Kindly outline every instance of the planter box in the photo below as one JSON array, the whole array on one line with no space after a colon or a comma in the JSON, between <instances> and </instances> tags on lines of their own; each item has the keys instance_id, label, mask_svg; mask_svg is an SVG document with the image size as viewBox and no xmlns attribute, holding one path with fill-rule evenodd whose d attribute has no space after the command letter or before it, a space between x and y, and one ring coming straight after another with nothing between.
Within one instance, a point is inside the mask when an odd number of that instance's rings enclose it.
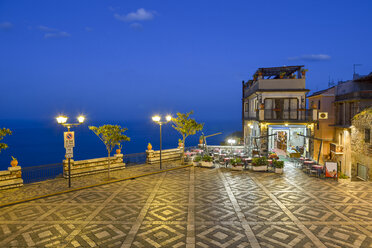
<instances>
[{"instance_id":1,"label":"planter box","mask_svg":"<svg viewBox=\"0 0 372 248\"><path fill-rule=\"evenodd\" d=\"M275 173L281 173L279 174L283 173L283 168L275 168Z\"/></svg>"},{"instance_id":2,"label":"planter box","mask_svg":"<svg viewBox=\"0 0 372 248\"><path fill-rule=\"evenodd\" d=\"M193 166L200 166L200 162L192 162Z\"/></svg>"},{"instance_id":3,"label":"planter box","mask_svg":"<svg viewBox=\"0 0 372 248\"><path fill-rule=\"evenodd\" d=\"M239 171L243 171L243 165L235 165L237 166L232 166L232 170Z\"/></svg>"},{"instance_id":4,"label":"planter box","mask_svg":"<svg viewBox=\"0 0 372 248\"><path fill-rule=\"evenodd\" d=\"M209 162L201 161L200 164L200 166L205 167L210 167L208 168L213 167L213 162Z\"/></svg>"},{"instance_id":5,"label":"planter box","mask_svg":"<svg viewBox=\"0 0 372 248\"><path fill-rule=\"evenodd\" d=\"M253 171L267 171L267 165L263 166L255 166L251 167L253 168Z\"/></svg>"},{"instance_id":6,"label":"planter box","mask_svg":"<svg viewBox=\"0 0 372 248\"><path fill-rule=\"evenodd\" d=\"M351 178L344 179L338 178L338 182L343 183L350 183L351 182Z\"/></svg>"}]
</instances>

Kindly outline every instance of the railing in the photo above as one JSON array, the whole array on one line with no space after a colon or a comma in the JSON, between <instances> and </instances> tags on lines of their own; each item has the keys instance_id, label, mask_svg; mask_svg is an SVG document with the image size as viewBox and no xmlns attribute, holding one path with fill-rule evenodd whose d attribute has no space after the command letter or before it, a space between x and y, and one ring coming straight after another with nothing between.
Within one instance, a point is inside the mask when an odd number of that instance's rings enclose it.
<instances>
[{"instance_id":1,"label":"railing","mask_svg":"<svg viewBox=\"0 0 372 248\"><path fill-rule=\"evenodd\" d=\"M309 121L313 120L312 115L312 110L304 109L287 110L277 109L265 109L264 112L264 120L290 120L294 121L296 120L305 121L305 120Z\"/></svg>"},{"instance_id":2,"label":"railing","mask_svg":"<svg viewBox=\"0 0 372 248\"><path fill-rule=\"evenodd\" d=\"M22 177L24 184L37 182L55 178L59 177L63 177L63 163L57 163L51 164L36 166L28 167L22 167ZM128 166L133 166L139 164L144 164L146 161L146 153L136 153L132 154L125 154L123 158L123 162Z\"/></svg>"},{"instance_id":3,"label":"railing","mask_svg":"<svg viewBox=\"0 0 372 248\"><path fill-rule=\"evenodd\" d=\"M53 164L50 164L37 166L27 167L22 167L22 178L24 182L24 184L29 183L31 183L55 178L63 175L63 164L61 163L57 163Z\"/></svg>"},{"instance_id":4,"label":"railing","mask_svg":"<svg viewBox=\"0 0 372 248\"><path fill-rule=\"evenodd\" d=\"M330 149L331 153L338 154L343 154L343 146L333 143L330 143Z\"/></svg>"},{"instance_id":5,"label":"railing","mask_svg":"<svg viewBox=\"0 0 372 248\"><path fill-rule=\"evenodd\" d=\"M125 154L124 153L123 160L123 161L126 165L127 166L132 166L138 164L142 164L146 163L146 154L144 151L143 153Z\"/></svg>"}]
</instances>

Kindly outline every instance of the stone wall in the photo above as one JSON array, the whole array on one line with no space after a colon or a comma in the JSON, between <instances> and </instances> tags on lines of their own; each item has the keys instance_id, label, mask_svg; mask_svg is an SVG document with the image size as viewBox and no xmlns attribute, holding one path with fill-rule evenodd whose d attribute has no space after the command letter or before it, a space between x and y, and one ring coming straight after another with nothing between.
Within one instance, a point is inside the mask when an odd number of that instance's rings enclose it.
<instances>
[{"instance_id":1,"label":"stone wall","mask_svg":"<svg viewBox=\"0 0 372 248\"><path fill-rule=\"evenodd\" d=\"M75 161L72 159L70 160L71 172L71 177L75 177L99 173L107 171L108 167L108 156L103 158L99 158L86 160ZM125 163L123 163L123 154L116 154L110 158L110 171L119 170L125 168ZM63 160L63 174L66 179L68 176L68 160Z\"/></svg>"},{"instance_id":2,"label":"stone wall","mask_svg":"<svg viewBox=\"0 0 372 248\"><path fill-rule=\"evenodd\" d=\"M372 107L363 111L355 116L352 121L351 136L351 145L352 173L352 177L357 177L357 165L358 163L365 166L369 167L369 180L372 180L372 139L370 136L370 140L366 142L365 139L365 129L370 129L372 133Z\"/></svg>"},{"instance_id":3,"label":"stone wall","mask_svg":"<svg viewBox=\"0 0 372 248\"><path fill-rule=\"evenodd\" d=\"M0 171L0 190L2 189L6 189L15 188L23 186L23 180L21 177L22 173L21 170L21 166L16 166L14 167L8 167L8 170L2 171Z\"/></svg>"},{"instance_id":4,"label":"stone wall","mask_svg":"<svg viewBox=\"0 0 372 248\"><path fill-rule=\"evenodd\" d=\"M162 150L162 162L172 161L176 161L181 159L182 155L183 148L177 148L175 149L170 149ZM146 163L151 164L160 163L160 151L150 150L146 150Z\"/></svg>"}]
</instances>

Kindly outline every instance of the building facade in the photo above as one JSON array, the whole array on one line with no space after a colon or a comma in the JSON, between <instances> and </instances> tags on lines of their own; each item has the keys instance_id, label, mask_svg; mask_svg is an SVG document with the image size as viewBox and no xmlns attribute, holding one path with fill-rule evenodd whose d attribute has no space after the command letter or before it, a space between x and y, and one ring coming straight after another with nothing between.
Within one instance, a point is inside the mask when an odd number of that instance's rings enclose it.
<instances>
[{"instance_id":1,"label":"building facade","mask_svg":"<svg viewBox=\"0 0 372 248\"><path fill-rule=\"evenodd\" d=\"M318 109L318 121L315 125L314 130L314 135L315 139L313 144L314 156L315 157L319 156L319 163L324 164L324 162L330 159L330 149L334 134L335 128L333 125L335 121L335 117L334 106L336 88L334 85L333 87L320 91L316 92L311 95L307 97L309 105L314 108Z\"/></svg>"},{"instance_id":2,"label":"building facade","mask_svg":"<svg viewBox=\"0 0 372 248\"><path fill-rule=\"evenodd\" d=\"M242 83L242 116L243 134L245 146L252 155L258 154L265 155L269 152L276 152L283 155L300 154L311 156L312 152L312 139L306 138L311 136L314 128L314 124L317 119L317 109L306 110L306 95L309 91L306 87L306 70L301 66L286 66L284 67L258 68L251 80Z\"/></svg>"},{"instance_id":3,"label":"building facade","mask_svg":"<svg viewBox=\"0 0 372 248\"><path fill-rule=\"evenodd\" d=\"M370 75L345 82L341 82L336 86L334 106L335 116L335 121L334 125L335 129L333 140L330 148L331 152L331 159L338 162L339 167L342 173L352 178L352 148L351 139L352 141L351 133L352 119L356 114L369 107L372 106L372 73Z\"/></svg>"},{"instance_id":4,"label":"building facade","mask_svg":"<svg viewBox=\"0 0 372 248\"><path fill-rule=\"evenodd\" d=\"M372 107L369 107L358 114L352 119L351 134L351 174L353 178L358 178L367 181L372 179L372 138L371 134L372 126Z\"/></svg>"}]
</instances>

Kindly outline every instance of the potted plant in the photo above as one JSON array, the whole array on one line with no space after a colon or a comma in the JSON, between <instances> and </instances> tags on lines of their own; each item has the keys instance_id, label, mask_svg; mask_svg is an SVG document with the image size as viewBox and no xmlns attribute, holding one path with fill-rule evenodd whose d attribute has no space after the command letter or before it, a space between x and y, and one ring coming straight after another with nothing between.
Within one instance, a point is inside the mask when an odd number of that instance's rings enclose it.
<instances>
[{"instance_id":1,"label":"potted plant","mask_svg":"<svg viewBox=\"0 0 372 248\"><path fill-rule=\"evenodd\" d=\"M274 152L269 154L269 159L274 159L278 160L279 159L278 155Z\"/></svg>"},{"instance_id":2,"label":"potted plant","mask_svg":"<svg viewBox=\"0 0 372 248\"><path fill-rule=\"evenodd\" d=\"M116 154L121 154L122 146L119 142L117 146L118 146L118 149L116 149Z\"/></svg>"},{"instance_id":3,"label":"potted plant","mask_svg":"<svg viewBox=\"0 0 372 248\"><path fill-rule=\"evenodd\" d=\"M309 70L307 69L302 69L301 72L303 78L305 78L306 72Z\"/></svg>"},{"instance_id":4,"label":"potted plant","mask_svg":"<svg viewBox=\"0 0 372 248\"><path fill-rule=\"evenodd\" d=\"M252 165L253 171L267 171L268 163L267 158L265 157L257 157L252 160Z\"/></svg>"},{"instance_id":5,"label":"potted plant","mask_svg":"<svg viewBox=\"0 0 372 248\"><path fill-rule=\"evenodd\" d=\"M10 163L12 167L14 167L18 166L18 160L12 156L11 155L12 159L11 163Z\"/></svg>"},{"instance_id":6,"label":"potted plant","mask_svg":"<svg viewBox=\"0 0 372 248\"><path fill-rule=\"evenodd\" d=\"M199 140L199 144L203 144L204 138L204 136L200 136Z\"/></svg>"},{"instance_id":7,"label":"potted plant","mask_svg":"<svg viewBox=\"0 0 372 248\"><path fill-rule=\"evenodd\" d=\"M178 142L178 146L179 148L183 147L183 144L181 139L179 139Z\"/></svg>"},{"instance_id":8,"label":"potted plant","mask_svg":"<svg viewBox=\"0 0 372 248\"><path fill-rule=\"evenodd\" d=\"M243 169L243 163L241 159L242 158L234 158L236 159L232 159L230 162L232 166L232 170L242 171Z\"/></svg>"},{"instance_id":9,"label":"potted plant","mask_svg":"<svg viewBox=\"0 0 372 248\"><path fill-rule=\"evenodd\" d=\"M340 172L339 174L338 181L341 182L351 182L351 178L344 174L345 173Z\"/></svg>"},{"instance_id":10,"label":"potted plant","mask_svg":"<svg viewBox=\"0 0 372 248\"><path fill-rule=\"evenodd\" d=\"M274 160L272 161L274 162L272 162L275 169L275 173L283 173L284 161Z\"/></svg>"},{"instance_id":11,"label":"potted plant","mask_svg":"<svg viewBox=\"0 0 372 248\"><path fill-rule=\"evenodd\" d=\"M152 146L151 143L148 143L147 150L152 150Z\"/></svg>"},{"instance_id":12,"label":"potted plant","mask_svg":"<svg viewBox=\"0 0 372 248\"><path fill-rule=\"evenodd\" d=\"M201 166L206 167L213 167L213 158L207 154L206 154L202 157Z\"/></svg>"},{"instance_id":13,"label":"potted plant","mask_svg":"<svg viewBox=\"0 0 372 248\"><path fill-rule=\"evenodd\" d=\"M193 159L193 165L195 166L199 166L201 163L202 157L200 155L196 155Z\"/></svg>"}]
</instances>

